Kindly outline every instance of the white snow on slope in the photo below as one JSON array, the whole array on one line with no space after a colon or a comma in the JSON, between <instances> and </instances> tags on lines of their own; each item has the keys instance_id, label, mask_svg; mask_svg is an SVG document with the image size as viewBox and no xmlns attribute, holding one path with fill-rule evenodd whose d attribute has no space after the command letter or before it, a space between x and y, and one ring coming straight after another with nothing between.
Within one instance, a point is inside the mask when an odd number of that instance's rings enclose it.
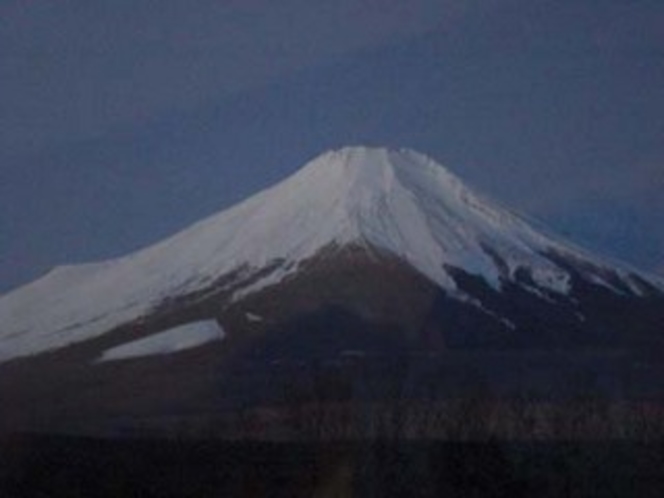
<instances>
[{"instance_id":1,"label":"white snow on slope","mask_svg":"<svg viewBox=\"0 0 664 498\"><path fill-rule=\"evenodd\" d=\"M497 288L520 268L527 268L539 286L561 293L569 291L570 275L540 253L551 249L602 268L608 265L535 230L512 213L468 190L461 181L428 157L409 150L393 151L378 148L350 147L321 155L288 179L155 245L125 257L103 263L59 268L37 281L0 298L0 361L64 346L103 334L112 328L144 315L168 297L175 297L208 287L213 280L244 267L246 274L281 260L271 271L234 289L235 300L254 293L296 271L298 263L332 244L354 243L382 249L404 259L451 295L466 300L444 268L447 264L480 276ZM485 249L489 247L506 264L507 276ZM598 282L611 288L611 283L595 275Z\"/></svg>"},{"instance_id":2,"label":"white snow on slope","mask_svg":"<svg viewBox=\"0 0 664 498\"><path fill-rule=\"evenodd\" d=\"M224 335L223 331L215 320L206 320L183 325L118 346L105 351L97 361L101 362L131 359L140 357L171 354L198 347L207 343L223 339Z\"/></svg>"}]
</instances>

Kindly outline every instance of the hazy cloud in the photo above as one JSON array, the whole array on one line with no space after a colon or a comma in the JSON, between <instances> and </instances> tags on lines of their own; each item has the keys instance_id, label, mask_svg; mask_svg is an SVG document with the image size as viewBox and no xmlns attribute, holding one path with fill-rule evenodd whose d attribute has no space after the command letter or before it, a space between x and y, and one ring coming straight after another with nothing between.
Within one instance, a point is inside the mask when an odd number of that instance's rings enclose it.
<instances>
[{"instance_id":1,"label":"hazy cloud","mask_svg":"<svg viewBox=\"0 0 664 498\"><path fill-rule=\"evenodd\" d=\"M592 167L572 169L561 167L559 176L549 179L545 188L536 188L529 191L525 190L521 202L534 212L553 212L570 208L568 204L581 200L593 199L619 203L630 203L636 206L645 207L649 205L664 208L664 158L657 155L638 157L638 152L635 159L628 164L624 164L617 168L614 163ZM540 182L532 181L533 185L540 186Z\"/></svg>"},{"instance_id":2,"label":"hazy cloud","mask_svg":"<svg viewBox=\"0 0 664 498\"><path fill-rule=\"evenodd\" d=\"M237 1L196 0L188 2L172 0L150 1L119 0L112 2L6 2L0 8L0 103L4 123L0 143L4 148L33 147L44 141L82 135L93 135L107 128L147 119L172 110L191 108L211 99L221 99L237 91L264 84L287 73L347 52L394 41L402 37L424 32L459 16L463 2L428 0L310 2L306 0L269 1L265 0Z\"/></svg>"},{"instance_id":3,"label":"hazy cloud","mask_svg":"<svg viewBox=\"0 0 664 498\"><path fill-rule=\"evenodd\" d=\"M630 199L640 202L664 202L664 157L655 157L651 156L637 160L632 164L620 169L602 174L596 173L585 182L588 190L599 196L606 195L618 199Z\"/></svg>"}]
</instances>

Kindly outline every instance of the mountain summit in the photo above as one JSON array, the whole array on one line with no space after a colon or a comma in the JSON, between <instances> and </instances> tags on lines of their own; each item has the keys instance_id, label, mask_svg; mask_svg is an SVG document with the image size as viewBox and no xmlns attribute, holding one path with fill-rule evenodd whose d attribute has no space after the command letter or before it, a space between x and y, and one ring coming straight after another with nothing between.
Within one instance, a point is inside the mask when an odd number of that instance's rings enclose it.
<instances>
[{"instance_id":1,"label":"mountain summit","mask_svg":"<svg viewBox=\"0 0 664 498\"><path fill-rule=\"evenodd\" d=\"M404 313L414 334L440 334L440 344L474 344L472 337L484 336L474 342L505 346L537 344L536 336L545 337L544 343L558 344L555 333L530 329L560 327L560 342L568 344L571 330L581 344L597 339L612 344L627 335L628 324L610 324L617 308L625 317L648 303L647 316L653 316L652 302L662 302L664 284L655 277L601 259L533 228L521 218L469 189L463 182L433 160L415 151L360 147L348 147L323 154L280 183L153 246L113 261L57 268L43 278L0 298L0 361L55 350L128 329L135 336L195 320L216 319L228 334L241 334L245 327L279 328L303 310L309 313L332 305L358 313L361 320L377 320L405 326L402 319L387 312L397 301L410 302L408 286L401 287L406 276L419 287L435 289L436 298L427 292L426 318ZM317 284L309 290L315 274Z\"/></svg>"}]
</instances>

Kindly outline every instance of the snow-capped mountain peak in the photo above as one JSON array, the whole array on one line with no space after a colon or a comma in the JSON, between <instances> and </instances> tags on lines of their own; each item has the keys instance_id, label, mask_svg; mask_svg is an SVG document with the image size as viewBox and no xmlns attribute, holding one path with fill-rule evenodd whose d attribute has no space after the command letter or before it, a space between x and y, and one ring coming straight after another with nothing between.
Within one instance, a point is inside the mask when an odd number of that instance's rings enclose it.
<instances>
[{"instance_id":1,"label":"snow-capped mountain peak","mask_svg":"<svg viewBox=\"0 0 664 498\"><path fill-rule=\"evenodd\" d=\"M232 291L231 303L260 291L298 272L300 264L327 248L354 245L392 255L408 264L453 297L473 300L460 289L447 268L460 268L487 281L495 290L515 279L518 271L526 271L535 286L560 295L570 291L571 273L546 255L551 252L563 254L591 269L603 269L607 264L553 238L539 233L518 217L467 188L459 179L429 158L413 151L362 147L348 147L318 156L289 178L235 206L201 222L160 243L117 260L60 269L0 299L0 360L56 348L102 334L113 328L144 316L167 300L203 291L216 284ZM621 287L640 292L629 271L618 268L617 273L624 276ZM592 270L593 282L615 288L615 282ZM664 289L663 283L650 279L651 284Z\"/></svg>"},{"instance_id":2,"label":"snow-capped mountain peak","mask_svg":"<svg viewBox=\"0 0 664 498\"><path fill-rule=\"evenodd\" d=\"M518 218L470 191L458 178L426 156L409 150L394 151L378 148L350 147L324 154L310 163L285 184L293 188L292 197L300 198L310 195L313 202L307 202L309 213L324 221L316 232L325 241L348 242L358 240L403 258L434 281L451 292L455 292L455 284L444 269L445 265L461 267L472 273L481 275L495 286L499 285L501 273L494 260L498 253L510 267L510 272L523 265L535 268L534 274L537 282L560 292L566 289L566 274L539 253L545 249L556 244L537 234ZM495 251L491 255L484 250L487 245Z\"/></svg>"}]
</instances>

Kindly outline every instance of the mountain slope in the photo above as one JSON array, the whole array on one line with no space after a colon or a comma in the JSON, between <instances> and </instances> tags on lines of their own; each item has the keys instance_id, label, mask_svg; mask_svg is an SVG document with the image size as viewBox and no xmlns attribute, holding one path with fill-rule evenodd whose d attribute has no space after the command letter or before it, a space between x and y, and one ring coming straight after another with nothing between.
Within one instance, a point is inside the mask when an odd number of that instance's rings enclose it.
<instances>
[{"instance_id":1,"label":"mountain slope","mask_svg":"<svg viewBox=\"0 0 664 498\"><path fill-rule=\"evenodd\" d=\"M516 327L514 317L503 314L506 304L496 305L497 296L517 292L541 301L568 305L579 299L576 293L613 295L617 301L662 298L664 284L661 280L590 255L558 239L535 230L521 218L470 190L457 178L430 159L412 151L350 147L319 156L288 179L215 216L201 222L160 243L120 259L101 263L58 268L41 279L0 298L0 361L57 349L94 338L126 325L147 322L170 306L170 315L177 315L177 304L204 303L205 316L191 316L197 319L215 317L221 321L237 304L264 294L286 282L306 280L303 270L319 258L333 261L336 253L352 247L370 258L395 261L413 270L441 292L449 308L463 304L509 328ZM586 319L572 308L578 322ZM173 317L174 323L190 319ZM229 335L233 328L222 323Z\"/></svg>"}]
</instances>

